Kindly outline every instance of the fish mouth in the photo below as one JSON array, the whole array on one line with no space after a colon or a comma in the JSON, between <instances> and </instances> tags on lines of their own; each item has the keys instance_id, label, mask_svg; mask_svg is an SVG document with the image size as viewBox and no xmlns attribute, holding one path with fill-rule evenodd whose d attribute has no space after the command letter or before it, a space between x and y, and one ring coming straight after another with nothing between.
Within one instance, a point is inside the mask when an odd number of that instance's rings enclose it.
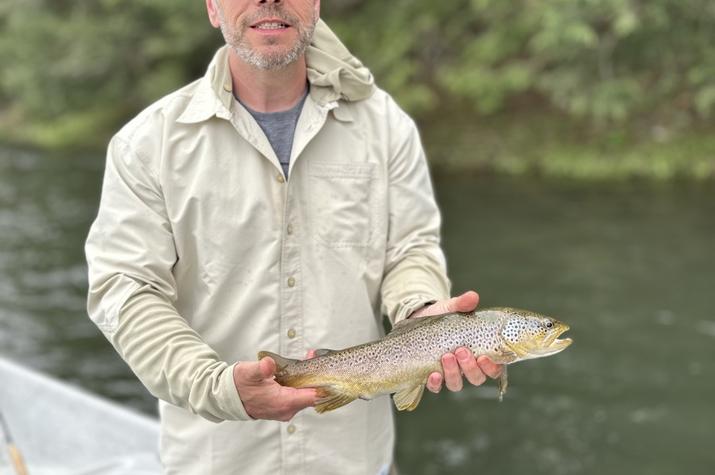
<instances>
[{"instance_id":1,"label":"fish mouth","mask_svg":"<svg viewBox=\"0 0 715 475\"><path fill-rule=\"evenodd\" d=\"M570 329L568 325L552 320L552 326L543 338L530 339L528 338L516 343L506 343L506 346L512 350L517 355L518 359L528 359L539 358L549 356L560 352L572 344L573 340L570 338L559 339L561 335Z\"/></svg>"},{"instance_id":2,"label":"fish mouth","mask_svg":"<svg viewBox=\"0 0 715 475\"><path fill-rule=\"evenodd\" d=\"M540 355L546 356L560 352L572 344L573 340L570 338L566 338L560 339L559 336L568 331L570 327L562 322L557 322L552 330L545 339L542 347L539 351Z\"/></svg>"}]
</instances>

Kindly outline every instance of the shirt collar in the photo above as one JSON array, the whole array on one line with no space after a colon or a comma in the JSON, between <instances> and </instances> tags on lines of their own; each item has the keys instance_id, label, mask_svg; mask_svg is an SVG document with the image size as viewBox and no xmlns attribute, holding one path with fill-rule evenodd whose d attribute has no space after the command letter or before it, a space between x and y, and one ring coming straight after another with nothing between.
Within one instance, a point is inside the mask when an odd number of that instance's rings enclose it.
<instances>
[{"instance_id":1,"label":"shirt collar","mask_svg":"<svg viewBox=\"0 0 715 475\"><path fill-rule=\"evenodd\" d=\"M228 59L228 47L224 45L217 51L207 69L206 73L200 80L188 104L178 118L176 122L188 124L202 122L214 116L229 120L232 114L233 94L233 88ZM346 107L340 107L339 101L330 94L326 94L325 88L311 86L309 96L319 105L333 111L333 115L338 121L349 122L353 120L352 115Z\"/></svg>"},{"instance_id":2,"label":"shirt collar","mask_svg":"<svg viewBox=\"0 0 715 475\"><path fill-rule=\"evenodd\" d=\"M183 123L196 123L207 120L215 115L221 118L229 119L231 115L231 108L233 96L232 91L232 81L228 64L228 46L223 46L217 51L207 69L206 73L200 80L188 104L176 121Z\"/></svg>"}]
</instances>

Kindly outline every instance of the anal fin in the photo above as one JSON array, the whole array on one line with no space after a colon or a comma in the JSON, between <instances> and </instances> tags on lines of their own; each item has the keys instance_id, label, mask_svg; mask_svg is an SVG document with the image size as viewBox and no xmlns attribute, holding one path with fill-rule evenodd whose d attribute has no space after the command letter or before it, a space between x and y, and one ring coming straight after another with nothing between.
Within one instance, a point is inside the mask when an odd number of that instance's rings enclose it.
<instances>
[{"instance_id":1,"label":"anal fin","mask_svg":"<svg viewBox=\"0 0 715 475\"><path fill-rule=\"evenodd\" d=\"M330 387L321 387L317 389L317 394L319 398L314 407L317 413L322 413L337 409L355 400L356 397L341 393Z\"/></svg>"},{"instance_id":2,"label":"anal fin","mask_svg":"<svg viewBox=\"0 0 715 475\"><path fill-rule=\"evenodd\" d=\"M418 405L422 398L425 386L424 384L419 384L419 385L396 392L393 396L393 400L398 410L403 411L401 410L413 411Z\"/></svg>"}]
</instances>

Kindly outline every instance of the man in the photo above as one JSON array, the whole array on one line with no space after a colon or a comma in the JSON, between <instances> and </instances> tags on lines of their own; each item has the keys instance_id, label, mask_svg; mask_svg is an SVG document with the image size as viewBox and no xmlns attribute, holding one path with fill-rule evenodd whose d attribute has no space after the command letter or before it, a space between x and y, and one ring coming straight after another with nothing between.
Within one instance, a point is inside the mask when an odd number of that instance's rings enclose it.
<instances>
[{"instance_id":1,"label":"man","mask_svg":"<svg viewBox=\"0 0 715 475\"><path fill-rule=\"evenodd\" d=\"M123 128L110 142L100 209L88 237L86 249L89 267L88 313L148 389L160 400L162 461L168 473L197 474L370 474L387 473L392 463L394 435L390 398L355 402L323 416L308 408L316 403L315 389L283 388L272 379L276 364L269 358L254 362L258 350L270 350L289 357L304 357L310 348L341 348L380 338L382 314L394 323L406 318L476 307L478 297L474 291L450 300L439 236L440 217L434 200L423 151L414 124L386 93L376 88L370 74L319 19L319 0L206 0L210 23L221 30L228 45L218 51L203 78L153 104ZM473 385L500 374L500 367L463 349L442 358L447 388L455 391L462 388L462 372ZM442 375L433 373L426 386L436 393L442 385Z\"/></svg>"}]
</instances>

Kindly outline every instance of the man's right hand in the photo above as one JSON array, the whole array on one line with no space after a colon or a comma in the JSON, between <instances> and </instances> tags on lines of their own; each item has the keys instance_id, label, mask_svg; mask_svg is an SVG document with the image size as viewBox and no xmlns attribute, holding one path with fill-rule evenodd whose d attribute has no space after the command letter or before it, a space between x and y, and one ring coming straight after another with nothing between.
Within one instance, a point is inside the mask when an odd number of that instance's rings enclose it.
<instances>
[{"instance_id":1,"label":"man's right hand","mask_svg":"<svg viewBox=\"0 0 715 475\"><path fill-rule=\"evenodd\" d=\"M269 357L265 357L258 362L240 362L235 365L233 371L234 383L245 409L249 416L256 419L287 421L293 418L296 413L305 408L314 406L317 398L315 389L311 388L298 389L282 386L275 381L273 377L276 370L276 363Z\"/></svg>"}]
</instances>

